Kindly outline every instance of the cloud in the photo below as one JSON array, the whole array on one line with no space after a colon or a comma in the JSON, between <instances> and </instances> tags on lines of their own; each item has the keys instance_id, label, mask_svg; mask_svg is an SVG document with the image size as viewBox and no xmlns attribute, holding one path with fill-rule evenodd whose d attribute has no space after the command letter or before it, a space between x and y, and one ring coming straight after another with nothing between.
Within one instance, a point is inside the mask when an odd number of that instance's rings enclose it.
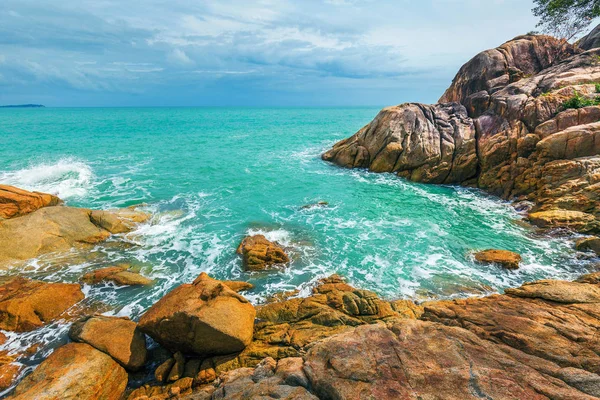
<instances>
[{"instance_id":1,"label":"cloud","mask_svg":"<svg viewBox=\"0 0 600 400\"><path fill-rule=\"evenodd\" d=\"M425 0L421 2L382 0L308 0L300 2L288 0L231 0L226 2L173 0L167 3L157 0L132 0L125 2L114 0L79 0L76 6L71 1L3 0L4 12L0 11L0 72L3 77L0 102L10 101L10 96L27 90L48 96L62 90L69 93L78 92L92 104L100 91L106 97L126 98L126 94L160 93L160 98L178 97L176 91L183 87L200 92L209 87L213 93L247 92L249 98L260 91L264 103L271 101L265 87L296 102L293 96L310 91L312 97L339 98L342 105L350 101L349 93L354 93L352 101L359 102L366 97L360 93L379 91L382 105L390 101L419 100L434 101L450 81L456 69L478 51L500 44L511 37L529 30L535 23L530 14L531 0L509 0L487 3L476 0ZM420 87L425 88L418 99L411 99L403 89Z\"/></svg>"}]
</instances>

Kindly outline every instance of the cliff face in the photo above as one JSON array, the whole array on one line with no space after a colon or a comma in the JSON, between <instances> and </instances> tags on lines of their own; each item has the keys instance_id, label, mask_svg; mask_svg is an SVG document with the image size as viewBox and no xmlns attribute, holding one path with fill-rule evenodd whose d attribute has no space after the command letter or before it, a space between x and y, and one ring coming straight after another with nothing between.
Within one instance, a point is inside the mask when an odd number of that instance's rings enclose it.
<instances>
[{"instance_id":1,"label":"cliff face","mask_svg":"<svg viewBox=\"0 0 600 400\"><path fill-rule=\"evenodd\" d=\"M373 121L351 137L338 143L323 155L323 159L348 168L367 168L375 172L391 172L417 182L457 184L475 186L507 199L527 199L535 201L540 210L556 208L581 211L600 217L600 209L597 205L600 198L600 171L598 167L600 160L600 108L597 104L596 82L600 82L600 49L585 50L560 40L546 36L520 36L495 49L482 52L462 67L437 105L405 104L383 109Z\"/></svg>"}]
</instances>

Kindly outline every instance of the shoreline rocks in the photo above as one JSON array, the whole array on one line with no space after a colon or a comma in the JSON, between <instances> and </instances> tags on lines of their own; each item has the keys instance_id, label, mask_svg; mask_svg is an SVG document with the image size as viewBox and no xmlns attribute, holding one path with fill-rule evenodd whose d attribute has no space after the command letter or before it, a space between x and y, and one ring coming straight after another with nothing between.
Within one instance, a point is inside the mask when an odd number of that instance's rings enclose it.
<instances>
[{"instance_id":1,"label":"shoreline rocks","mask_svg":"<svg viewBox=\"0 0 600 400\"><path fill-rule=\"evenodd\" d=\"M32 192L17 188L13 186L5 185L0 185L0 220L4 219L8 219L25 215L44 207L60 205L63 202L59 198L53 195L39 192Z\"/></svg>"},{"instance_id":2,"label":"shoreline rocks","mask_svg":"<svg viewBox=\"0 0 600 400\"><path fill-rule=\"evenodd\" d=\"M224 284L209 277L206 273L202 273L192 284L184 284L177 287L148 309L139 320L139 328L163 346L173 351L179 351L201 355L210 355L229 354L241 351L251 343L253 331L255 314L254 307L243 297L236 293ZM180 334L186 332L185 336Z\"/></svg>"},{"instance_id":3,"label":"shoreline rocks","mask_svg":"<svg viewBox=\"0 0 600 400\"><path fill-rule=\"evenodd\" d=\"M147 286L152 285L154 281L130 270L130 266L126 264L120 264L120 265L98 269L85 274L81 277L80 281L92 285L104 282L112 282L118 286Z\"/></svg>"}]
</instances>

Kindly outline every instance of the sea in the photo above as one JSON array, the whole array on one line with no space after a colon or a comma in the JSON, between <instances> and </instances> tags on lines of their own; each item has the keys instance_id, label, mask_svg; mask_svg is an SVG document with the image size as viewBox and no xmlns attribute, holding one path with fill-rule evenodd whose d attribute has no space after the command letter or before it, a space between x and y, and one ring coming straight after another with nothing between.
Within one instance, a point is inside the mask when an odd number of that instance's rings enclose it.
<instances>
[{"instance_id":1,"label":"sea","mask_svg":"<svg viewBox=\"0 0 600 400\"><path fill-rule=\"evenodd\" d=\"M573 236L544 234L529 226L509 203L472 188L413 183L396 176L341 168L321 160L320 155L337 141L350 136L376 116L378 108L40 108L34 109L0 109L0 183L59 195L68 206L107 209L135 206L152 213L152 220L133 231L86 250L84 256L29 260L27 265L0 271L0 275L17 275L54 282L77 282L85 272L126 262L157 282L151 287L119 287L109 284L83 287L87 301L103 303L103 313L136 318L175 286L191 281L203 271L217 279L244 280L256 286L244 295L257 306L278 292L298 290L297 296L308 296L318 279L339 273L355 288L370 290L387 299L407 298L416 301L486 295L538 279L551 278L570 279L584 272L595 261L573 249ZM236 248L244 236L260 233L286 247L291 258L289 265L264 272L244 272ZM65 340L68 324L59 322L26 334L6 333L10 340L2 348L14 352L38 343L42 349L27 362L30 369ZM522 254L522 268L513 272L474 262L473 252L490 248L507 249Z\"/></svg>"}]
</instances>

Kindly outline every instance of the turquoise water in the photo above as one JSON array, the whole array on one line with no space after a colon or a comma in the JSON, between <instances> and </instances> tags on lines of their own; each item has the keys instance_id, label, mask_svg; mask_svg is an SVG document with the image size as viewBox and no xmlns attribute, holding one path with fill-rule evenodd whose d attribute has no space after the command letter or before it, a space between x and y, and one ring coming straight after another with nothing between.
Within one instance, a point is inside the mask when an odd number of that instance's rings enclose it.
<instances>
[{"instance_id":1,"label":"turquoise water","mask_svg":"<svg viewBox=\"0 0 600 400\"><path fill-rule=\"evenodd\" d=\"M375 116L378 109L329 109L112 108L103 109L26 109L0 110L0 182L60 195L69 205L96 208L123 207L142 203L154 214L151 222L122 238L131 244L126 250L109 242L93 250L95 257L57 268L41 260L32 260L22 274L54 281L76 281L85 271L126 261L140 267L142 273L158 281L153 288L84 287L88 297L109 304L113 313L137 318L146 308L178 284L191 281L203 270L218 278L247 280L257 287L245 295L257 304L275 292L299 289L305 295L317 279L335 273L343 274L356 287L372 290L387 298L407 297L418 300L495 291L541 277L568 278L582 271L587 260L578 260L567 240L540 236L518 222L520 217L508 204L472 189L414 184L390 175L342 169L321 161L319 155L336 141L351 135ZM260 232L288 247L293 262L283 269L266 273L244 273L234 249L245 235ZM470 253L473 249L501 248L520 252L525 260L521 269L513 272L473 263ZM52 326L24 336L18 340L52 342L64 337L64 326ZM330 206L305 209L301 206L325 200Z\"/></svg>"}]
</instances>

